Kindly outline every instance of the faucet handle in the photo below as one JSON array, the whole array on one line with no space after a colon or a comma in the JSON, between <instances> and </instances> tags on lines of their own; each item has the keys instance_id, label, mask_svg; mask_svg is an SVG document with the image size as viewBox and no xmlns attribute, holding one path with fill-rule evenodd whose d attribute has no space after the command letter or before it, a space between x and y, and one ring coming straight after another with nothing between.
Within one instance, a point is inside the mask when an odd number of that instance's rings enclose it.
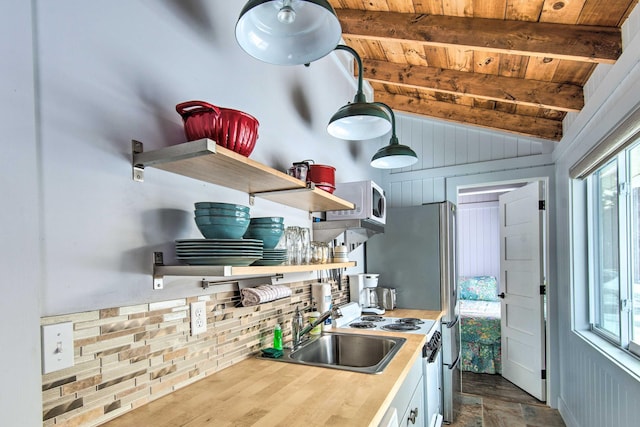
<instances>
[{"instance_id":1,"label":"faucet handle","mask_svg":"<svg viewBox=\"0 0 640 427\"><path fill-rule=\"evenodd\" d=\"M332 315L334 319L341 318L343 315L340 308L338 307L337 307L332 310Z\"/></svg>"},{"instance_id":2,"label":"faucet handle","mask_svg":"<svg viewBox=\"0 0 640 427\"><path fill-rule=\"evenodd\" d=\"M301 311L300 311L298 306L296 306L296 309L294 313L293 319L293 323L297 325L303 325L304 321L304 319Z\"/></svg>"},{"instance_id":3,"label":"faucet handle","mask_svg":"<svg viewBox=\"0 0 640 427\"><path fill-rule=\"evenodd\" d=\"M296 306L296 311L295 309L294 315L292 319L292 326L294 338L298 337L297 336L297 332L298 332L302 329L303 323L303 317L301 312L300 311L298 306Z\"/></svg>"}]
</instances>

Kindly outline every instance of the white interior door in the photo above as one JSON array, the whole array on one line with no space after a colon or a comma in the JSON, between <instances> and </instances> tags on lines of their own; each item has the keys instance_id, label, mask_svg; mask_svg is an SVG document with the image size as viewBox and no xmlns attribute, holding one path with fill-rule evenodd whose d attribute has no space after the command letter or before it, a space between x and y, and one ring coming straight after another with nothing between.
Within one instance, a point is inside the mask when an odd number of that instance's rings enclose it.
<instances>
[{"instance_id":1,"label":"white interior door","mask_svg":"<svg viewBox=\"0 0 640 427\"><path fill-rule=\"evenodd\" d=\"M501 196L499 200L500 224L500 246L501 266L500 289L502 316L501 320L502 376L541 401L546 401L546 381L544 307L544 297L540 289L544 284L544 239L544 212L538 203L543 200L542 182L535 182Z\"/></svg>"}]
</instances>

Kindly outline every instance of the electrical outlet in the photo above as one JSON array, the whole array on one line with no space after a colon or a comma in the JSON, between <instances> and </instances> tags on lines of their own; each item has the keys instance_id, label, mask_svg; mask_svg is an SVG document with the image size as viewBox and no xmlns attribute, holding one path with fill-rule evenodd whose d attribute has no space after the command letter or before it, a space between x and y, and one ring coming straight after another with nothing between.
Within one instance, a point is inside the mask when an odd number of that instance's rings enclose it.
<instances>
[{"instance_id":1,"label":"electrical outlet","mask_svg":"<svg viewBox=\"0 0 640 427\"><path fill-rule=\"evenodd\" d=\"M191 303L191 335L193 336L207 331L206 301L199 301L197 302Z\"/></svg>"},{"instance_id":2,"label":"electrical outlet","mask_svg":"<svg viewBox=\"0 0 640 427\"><path fill-rule=\"evenodd\" d=\"M64 322L64 323L45 325L41 326L42 350L42 370L43 374L49 373L74 366L73 322Z\"/></svg>"}]
</instances>

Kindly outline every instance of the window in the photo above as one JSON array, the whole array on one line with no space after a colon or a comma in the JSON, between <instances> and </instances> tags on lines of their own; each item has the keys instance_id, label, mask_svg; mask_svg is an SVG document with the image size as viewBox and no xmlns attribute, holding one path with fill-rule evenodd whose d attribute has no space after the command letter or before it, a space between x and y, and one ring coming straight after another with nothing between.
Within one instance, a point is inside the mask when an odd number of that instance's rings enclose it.
<instances>
[{"instance_id":1,"label":"window","mask_svg":"<svg viewBox=\"0 0 640 427\"><path fill-rule=\"evenodd\" d=\"M632 303L631 307L632 311L632 335L631 339L636 343L640 343L640 145L636 145L629 153L630 173L630 231L629 236L631 241L629 245L631 253L630 255L631 265L631 293Z\"/></svg>"},{"instance_id":2,"label":"window","mask_svg":"<svg viewBox=\"0 0 640 427\"><path fill-rule=\"evenodd\" d=\"M611 342L640 355L636 346L640 344L640 142L622 151L607 163L599 168L588 177L588 224L590 296L590 324L593 331Z\"/></svg>"}]
</instances>

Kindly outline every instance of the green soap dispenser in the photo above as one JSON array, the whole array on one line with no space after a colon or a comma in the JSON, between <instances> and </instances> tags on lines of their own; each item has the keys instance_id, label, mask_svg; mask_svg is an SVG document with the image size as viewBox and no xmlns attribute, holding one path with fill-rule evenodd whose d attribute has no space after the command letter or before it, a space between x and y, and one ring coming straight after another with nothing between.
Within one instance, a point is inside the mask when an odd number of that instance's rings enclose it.
<instances>
[{"instance_id":1,"label":"green soap dispenser","mask_svg":"<svg viewBox=\"0 0 640 427\"><path fill-rule=\"evenodd\" d=\"M273 344L273 348L277 350L283 350L282 331L281 326L278 324L275 325L274 331Z\"/></svg>"}]
</instances>

